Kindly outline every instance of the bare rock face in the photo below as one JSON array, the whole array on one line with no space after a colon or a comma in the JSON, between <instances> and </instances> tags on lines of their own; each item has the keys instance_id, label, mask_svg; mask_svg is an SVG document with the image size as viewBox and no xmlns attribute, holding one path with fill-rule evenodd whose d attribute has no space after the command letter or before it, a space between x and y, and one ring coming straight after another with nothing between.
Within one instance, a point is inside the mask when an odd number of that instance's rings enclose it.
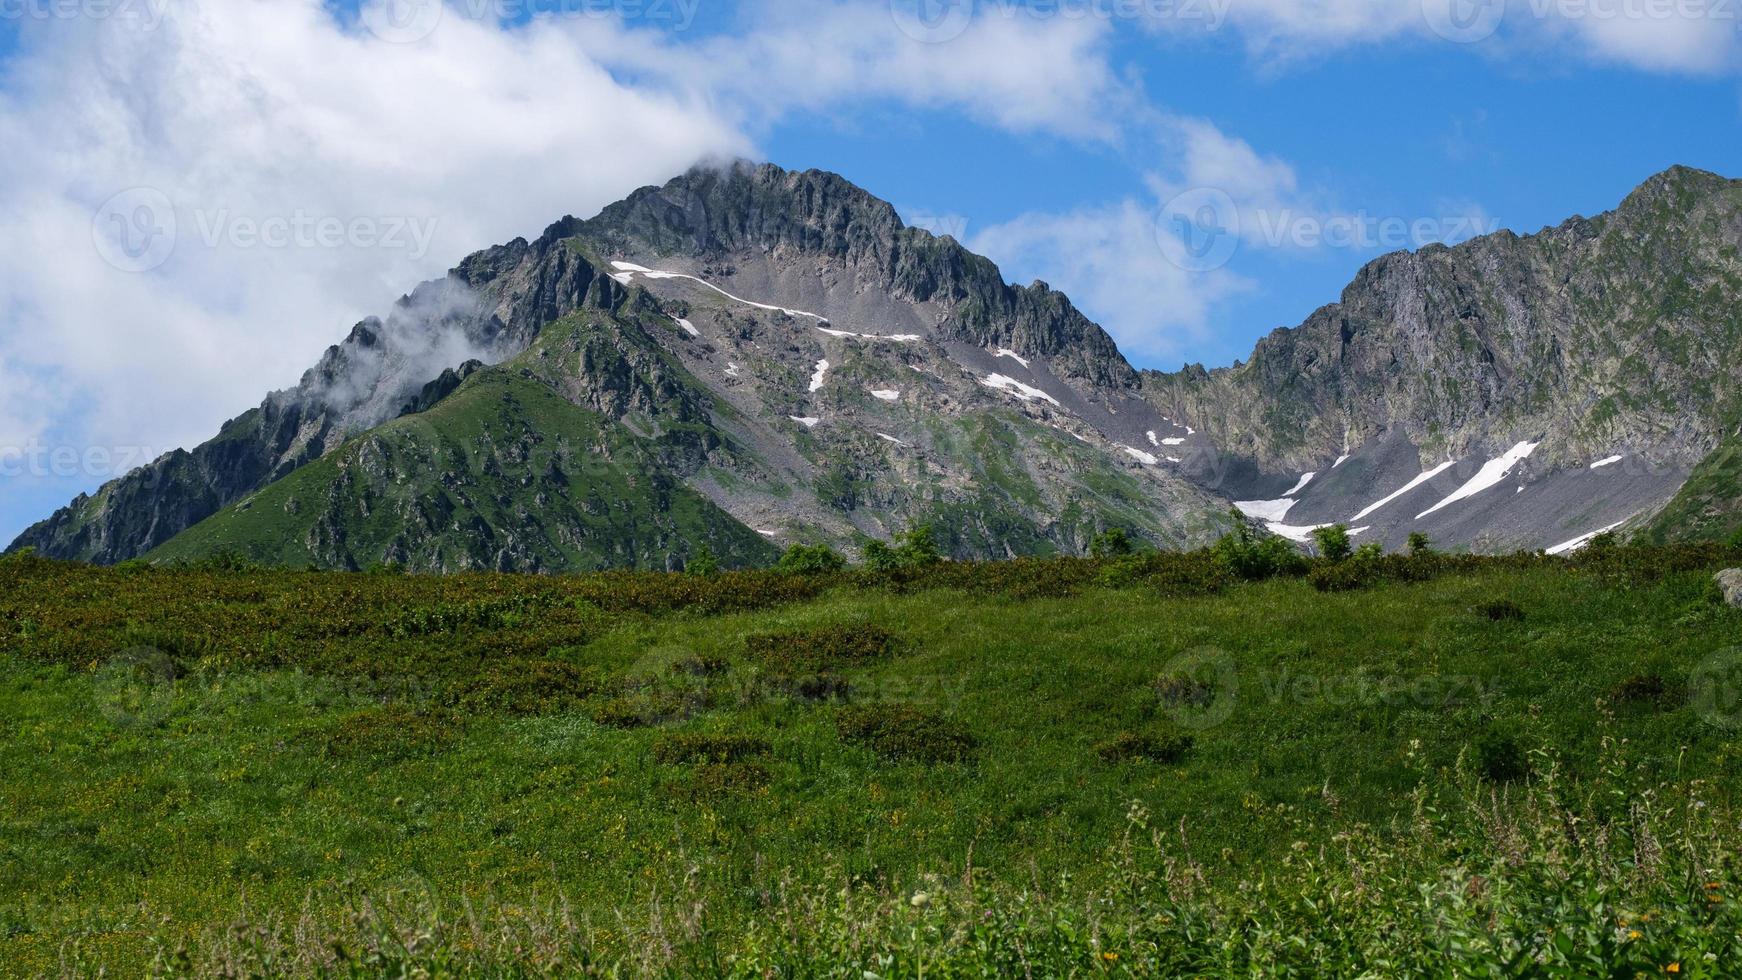
<instances>
[{"instance_id":1,"label":"bare rock face","mask_svg":"<svg viewBox=\"0 0 1742 980\"><path fill-rule=\"evenodd\" d=\"M1731 569L1721 572L1717 577L1717 582L1728 604L1733 607L1742 608L1742 569Z\"/></svg>"}]
</instances>

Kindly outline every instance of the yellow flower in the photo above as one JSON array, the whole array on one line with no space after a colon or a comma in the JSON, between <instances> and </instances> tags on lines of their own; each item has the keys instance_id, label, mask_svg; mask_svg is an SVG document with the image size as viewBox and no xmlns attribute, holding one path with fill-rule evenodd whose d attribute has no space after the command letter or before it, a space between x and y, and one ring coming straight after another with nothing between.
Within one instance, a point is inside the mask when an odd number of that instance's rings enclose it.
<instances>
[{"instance_id":1,"label":"yellow flower","mask_svg":"<svg viewBox=\"0 0 1742 980\"><path fill-rule=\"evenodd\" d=\"M1629 932L1627 938L1630 940L1638 940L1643 935L1639 931L1635 930Z\"/></svg>"},{"instance_id":2,"label":"yellow flower","mask_svg":"<svg viewBox=\"0 0 1742 980\"><path fill-rule=\"evenodd\" d=\"M1102 960L1109 963L1116 962L1119 958L1119 953L1108 951L1101 954Z\"/></svg>"},{"instance_id":3,"label":"yellow flower","mask_svg":"<svg viewBox=\"0 0 1742 980\"><path fill-rule=\"evenodd\" d=\"M1665 969L1667 973L1675 974L1679 974L1681 970L1681 966L1679 962L1669 964Z\"/></svg>"}]
</instances>

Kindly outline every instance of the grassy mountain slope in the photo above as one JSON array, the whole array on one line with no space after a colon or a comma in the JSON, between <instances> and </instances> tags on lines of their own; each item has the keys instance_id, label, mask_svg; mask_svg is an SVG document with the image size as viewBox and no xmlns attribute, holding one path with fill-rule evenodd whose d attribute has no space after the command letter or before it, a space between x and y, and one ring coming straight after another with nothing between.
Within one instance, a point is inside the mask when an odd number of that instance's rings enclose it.
<instances>
[{"instance_id":1,"label":"grassy mountain slope","mask_svg":"<svg viewBox=\"0 0 1742 980\"><path fill-rule=\"evenodd\" d=\"M585 964L635 975L1022 975L1299 975L1540 974L1720 976L1736 949L1738 716L1721 668L1742 616L1713 599L1710 574L1738 554L1475 561L1410 582L1326 595L1297 580L1215 588L1188 574L1100 579L1106 567L1076 560L946 568L914 581L637 575L420 577L97 569L13 558L0 570L0 763L10 775L0 786L0 975L81 970L131 976L184 948L196 972L333 969L340 949L368 976L408 960L451 975L574 975Z\"/></svg>"},{"instance_id":2,"label":"grassy mountain slope","mask_svg":"<svg viewBox=\"0 0 1742 980\"><path fill-rule=\"evenodd\" d=\"M1742 530L1742 436L1732 436L1698 466L1683 489L1637 535L1641 541L1656 543L1678 540L1726 540Z\"/></svg>"}]
</instances>

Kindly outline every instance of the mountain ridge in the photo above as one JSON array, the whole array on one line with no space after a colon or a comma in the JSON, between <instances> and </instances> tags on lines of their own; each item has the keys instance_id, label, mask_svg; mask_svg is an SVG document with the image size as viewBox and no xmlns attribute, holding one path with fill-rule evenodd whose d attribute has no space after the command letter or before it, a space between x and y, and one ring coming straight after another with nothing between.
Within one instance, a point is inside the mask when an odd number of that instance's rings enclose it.
<instances>
[{"instance_id":1,"label":"mountain ridge","mask_svg":"<svg viewBox=\"0 0 1742 980\"><path fill-rule=\"evenodd\" d=\"M576 408L645 440L686 432L701 440L657 468L773 542L821 537L850 548L918 521L940 522L960 558L1082 550L1097 530L1120 522L1161 547L1200 544L1227 526L1221 512L1234 500L1281 495L1304 473L1356 455L1354 472L1410 474L1436 457L1464 458L1468 469L1520 437L1546 448L1518 472L1546 479L1602 446L1660 470L1615 493L1619 504L1660 507L1719 444L1736 374L1737 241L1742 241L1742 183L1678 167L1645 181L1614 211L1521 236L1510 233L1380 257L1362 268L1337 302L1258 341L1250 360L1214 370L1136 371L1105 332L1044 283L1018 287L956 241L904 226L894 208L835 174L737 162L699 166L660 186L642 188L588 220L565 216L538 236L480 250L405 297L385 320L365 319L292 389L227 423L214 441L169 455L72 503L10 546L106 563L143 556L401 415L427 413L514 363ZM582 553L567 545L515 558L513 527L492 525L463 550L436 542L455 530L428 527L429 540L386 549L445 569L502 565L555 570ZM1310 476L1286 496L1321 516L1384 497L1379 486L1349 486L1344 496L1301 501ZM539 343L547 329L578 313L601 318L574 348ZM315 562L357 567L375 556L326 549ZM1649 397L1617 402L1641 376L1663 382ZM1542 505L1569 532L1595 519ZM466 491L514 499L524 488L476 485ZM1490 544L1560 532L1520 526ZM1648 356L1665 335L1682 343L1668 358ZM1656 402L1695 399L1691 415ZM1363 461L1361 447L1383 447L1386 459ZM1575 384L1611 400L1579 399Z\"/></svg>"}]
</instances>

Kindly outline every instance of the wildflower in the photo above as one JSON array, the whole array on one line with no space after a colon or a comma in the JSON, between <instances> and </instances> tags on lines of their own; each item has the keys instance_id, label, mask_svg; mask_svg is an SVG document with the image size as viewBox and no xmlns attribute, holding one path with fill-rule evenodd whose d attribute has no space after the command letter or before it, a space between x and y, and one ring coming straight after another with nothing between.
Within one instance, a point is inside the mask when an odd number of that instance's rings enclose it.
<instances>
[{"instance_id":1,"label":"wildflower","mask_svg":"<svg viewBox=\"0 0 1742 980\"><path fill-rule=\"evenodd\" d=\"M1101 959L1105 962L1110 964L1118 961L1119 957L1119 953L1108 951L1101 954Z\"/></svg>"},{"instance_id":2,"label":"wildflower","mask_svg":"<svg viewBox=\"0 0 1742 980\"><path fill-rule=\"evenodd\" d=\"M915 908L922 908L928 905L930 901L930 897L928 893L921 891L915 893L910 900L910 905Z\"/></svg>"},{"instance_id":3,"label":"wildflower","mask_svg":"<svg viewBox=\"0 0 1742 980\"><path fill-rule=\"evenodd\" d=\"M1633 930L1628 933L1627 937L1629 941L1641 939L1642 933L1636 930Z\"/></svg>"},{"instance_id":4,"label":"wildflower","mask_svg":"<svg viewBox=\"0 0 1742 980\"><path fill-rule=\"evenodd\" d=\"M1681 971L1681 966L1679 962L1674 962L1665 967L1665 972L1673 974L1679 974Z\"/></svg>"}]
</instances>

